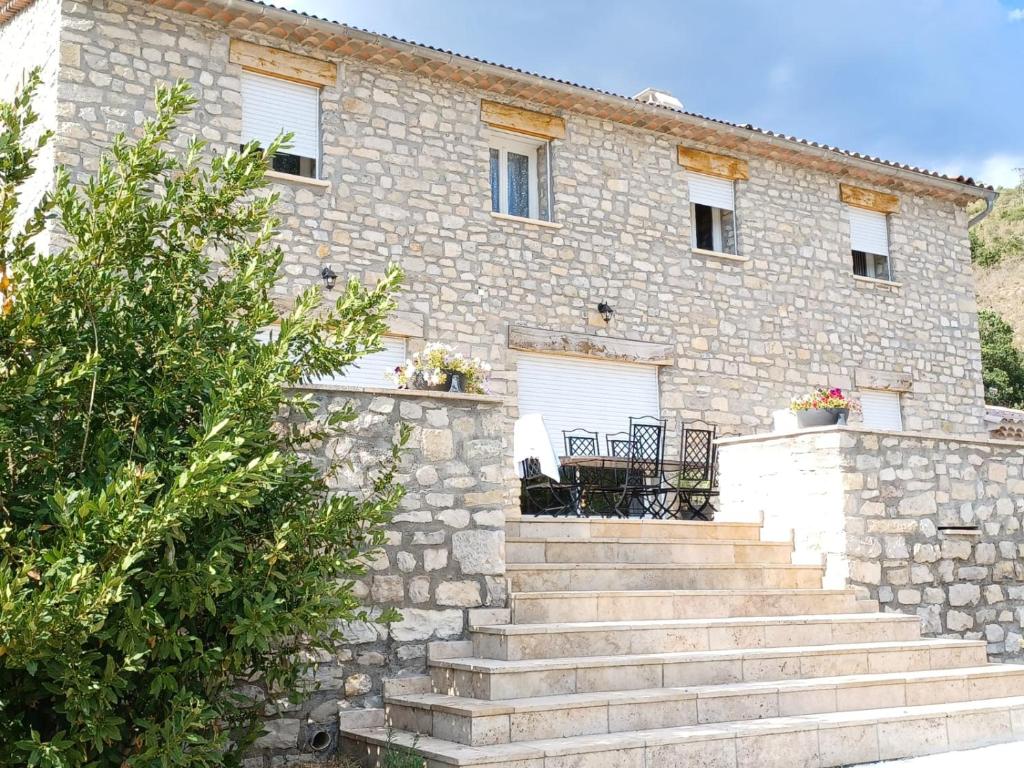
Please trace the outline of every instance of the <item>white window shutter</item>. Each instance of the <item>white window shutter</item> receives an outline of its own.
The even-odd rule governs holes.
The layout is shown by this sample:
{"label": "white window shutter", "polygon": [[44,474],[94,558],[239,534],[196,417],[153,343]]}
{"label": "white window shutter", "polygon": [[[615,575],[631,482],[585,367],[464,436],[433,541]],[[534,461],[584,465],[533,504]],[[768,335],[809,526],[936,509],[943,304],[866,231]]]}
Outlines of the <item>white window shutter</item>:
{"label": "white window shutter", "polygon": [[870,428],[891,431],[903,431],[900,401],[900,396],[898,392],[879,391],[863,391],[860,396],[860,401],[864,426]]}
{"label": "white window shutter", "polygon": [[687,172],[690,203],[701,204],[716,208],[733,211],[735,207],[734,196],[734,182],[729,179],[725,179],[692,172]]}
{"label": "white window shutter", "polygon": [[387,374],[392,373],[397,366],[406,361],[406,338],[384,337],[380,340],[385,348],[381,351],[372,353],[361,358],[338,374],[317,379],[317,383],[325,383],[356,387],[383,388],[396,388],[395,383],[389,379]]}
{"label": "white window shutter", "polygon": [[316,159],[319,155],[319,90],[314,87],[248,72],[242,72],[242,134],[244,142],[255,140],[265,147],[280,134],[288,132],[294,133],[291,147],[286,153]]}
{"label": "white window shutter", "polygon": [[563,431],[582,428],[599,433],[599,448],[602,453],[606,450],[605,437],[608,433],[628,432],[630,417],[659,416],[658,370],[656,366],[522,353],[517,367],[519,416],[536,413],[542,414],[556,456],[564,455]]}
{"label": "white window shutter", "polygon": [[886,214],[848,206],[847,210],[849,215],[851,239],[851,249],[868,253],[889,256],[887,223]]}

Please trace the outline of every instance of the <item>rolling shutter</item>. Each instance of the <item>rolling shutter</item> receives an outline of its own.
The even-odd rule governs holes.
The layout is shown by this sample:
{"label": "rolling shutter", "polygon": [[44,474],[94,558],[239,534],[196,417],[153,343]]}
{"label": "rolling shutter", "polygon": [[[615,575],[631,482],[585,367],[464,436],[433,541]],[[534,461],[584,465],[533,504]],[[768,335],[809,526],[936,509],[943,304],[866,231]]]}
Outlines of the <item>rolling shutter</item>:
{"label": "rolling shutter", "polygon": [[518,365],[518,403],[520,416],[533,413],[542,414],[556,456],[564,455],[563,431],[581,428],[599,432],[600,451],[605,452],[605,434],[629,431],[629,417],[660,415],[657,366],[591,360],[524,353],[520,355]]}
{"label": "rolling shutter", "polygon": [[886,214],[853,207],[847,207],[850,222],[851,244],[851,250],[887,256],[889,255],[887,225]]}
{"label": "rolling shutter", "polygon": [[690,202],[694,204],[701,204],[716,208],[733,211],[735,207],[734,198],[734,180],[709,176],[688,171],[687,176]]}
{"label": "rolling shutter", "polygon": [[288,154],[317,159],[319,155],[319,90],[313,87],[249,72],[242,72],[242,135],[244,143],[256,139],[264,148],[283,131],[295,133]]}
{"label": "rolling shutter", "polygon": [[903,427],[901,413],[899,393],[883,391],[862,391],[860,399],[864,427],[890,431],[902,431]]}
{"label": "rolling shutter", "polygon": [[327,383],[355,387],[392,388],[396,386],[387,376],[397,366],[406,361],[406,338],[385,337],[380,340],[385,348],[381,351],[364,356],[338,374],[318,379],[317,383]]}

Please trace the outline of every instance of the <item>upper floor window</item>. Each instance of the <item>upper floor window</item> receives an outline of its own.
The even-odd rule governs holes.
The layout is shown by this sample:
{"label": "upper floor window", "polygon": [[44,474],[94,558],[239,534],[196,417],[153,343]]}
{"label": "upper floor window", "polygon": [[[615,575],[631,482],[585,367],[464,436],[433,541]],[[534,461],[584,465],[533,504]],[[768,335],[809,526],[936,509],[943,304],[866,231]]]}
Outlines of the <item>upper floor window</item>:
{"label": "upper floor window", "polygon": [[548,192],[549,142],[524,135],[512,134],[504,131],[490,130],[488,135],[491,206],[492,212],[533,219],[549,219],[546,197]]}
{"label": "upper floor window", "polygon": [[293,133],[291,146],[287,151],[276,153],[270,165],[274,171],[309,178],[317,178],[320,153],[320,123],[319,88],[278,78],[245,71],[242,75],[242,142],[256,141],[262,146],[266,146],[281,133]]}
{"label": "upper floor window", "polygon": [[560,117],[493,101],[481,100],[481,121],[486,127],[484,135],[489,147],[489,182],[492,214],[551,221],[553,208],[552,159],[552,142],[565,137],[565,121]]}
{"label": "upper floor window", "polygon": [[856,275],[888,281],[892,279],[889,257],[888,224],[886,213],[850,206],[847,207],[850,224],[850,234],[853,272]]}
{"label": "upper floor window", "polygon": [[691,225],[691,247],[705,251],[736,254],[736,234],[734,184],[733,180],[688,171],[687,176],[689,190]]}

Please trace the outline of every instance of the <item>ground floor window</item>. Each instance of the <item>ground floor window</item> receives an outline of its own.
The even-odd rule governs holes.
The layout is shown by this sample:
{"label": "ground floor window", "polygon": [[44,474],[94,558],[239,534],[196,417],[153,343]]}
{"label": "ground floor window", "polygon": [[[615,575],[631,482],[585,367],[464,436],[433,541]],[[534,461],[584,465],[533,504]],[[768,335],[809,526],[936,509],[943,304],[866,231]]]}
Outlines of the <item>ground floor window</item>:
{"label": "ground floor window", "polygon": [[903,431],[900,394],[896,392],[868,390],[860,392],[860,401],[864,426],[870,428],[891,431]]}

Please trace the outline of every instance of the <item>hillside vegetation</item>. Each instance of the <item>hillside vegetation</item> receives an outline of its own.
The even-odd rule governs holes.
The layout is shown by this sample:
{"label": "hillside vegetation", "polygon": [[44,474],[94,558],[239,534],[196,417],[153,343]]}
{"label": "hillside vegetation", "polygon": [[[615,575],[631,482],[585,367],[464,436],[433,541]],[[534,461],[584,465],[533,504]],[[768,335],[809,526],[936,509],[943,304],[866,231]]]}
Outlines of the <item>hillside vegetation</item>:
{"label": "hillside vegetation", "polygon": [[988,403],[1020,408],[1024,403],[1020,350],[1024,345],[1024,188],[1000,188],[1000,196],[992,213],[970,233],[972,259],[974,263],[981,322],[983,362]]}

